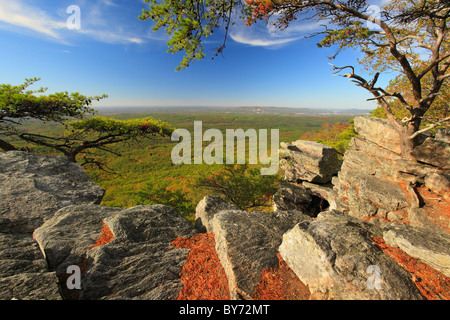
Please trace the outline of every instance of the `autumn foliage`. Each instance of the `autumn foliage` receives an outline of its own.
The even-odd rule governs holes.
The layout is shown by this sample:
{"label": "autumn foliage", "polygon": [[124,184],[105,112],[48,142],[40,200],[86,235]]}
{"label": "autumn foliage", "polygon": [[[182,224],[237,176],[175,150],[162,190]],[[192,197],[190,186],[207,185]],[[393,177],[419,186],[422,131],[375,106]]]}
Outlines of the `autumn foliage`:
{"label": "autumn foliage", "polygon": [[215,250],[214,234],[206,233],[197,234],[190,238],[177,238],[170,244],[178,248],[189,248],[190,250],[188,257],[181,274],[181,280],[184,286],[178,297],[178,300],[230,300],[227,278]]}
{"label": "autumn foliage", "polygon": [[246,4],[252,7],[253,11],[252,10],[252,15],[247,17],[247,21],[244,25],[248,26],[252,25],[255,21],[263,19],[266,20],[268,19],[269,15],[273,10],[272,1],[268,0],[246,0]]}
{"label": "autumn foliage", "polygon": [[307,286],[300,281],[293,271],[289,267],[283,259],[280,254],[276,254],[279,260],[279,265],[273,268],[263,269],[258,285],[252,297],[257,300],[307,300],[310,296],[310,292]]}
{"label": "autumn foliage", "polygon": [[112,232],[108,226],[103,222],[102,223],[102,233],[100,237],[93,246],[89,248],[89,250],[98,246],[104,245],[110,242],[114,237],[113,233]]}
{"label": "autumn foliage", "polygon": [[379,238],[373,237],[375,244],[379,246],[383,251],[394,259],[411,274],[414,282],[421,293],[427,300],[450,300],[450,278],[447,277],[433,268],[417,259],[410,256],[398,248],[387,245],[383,238]]}

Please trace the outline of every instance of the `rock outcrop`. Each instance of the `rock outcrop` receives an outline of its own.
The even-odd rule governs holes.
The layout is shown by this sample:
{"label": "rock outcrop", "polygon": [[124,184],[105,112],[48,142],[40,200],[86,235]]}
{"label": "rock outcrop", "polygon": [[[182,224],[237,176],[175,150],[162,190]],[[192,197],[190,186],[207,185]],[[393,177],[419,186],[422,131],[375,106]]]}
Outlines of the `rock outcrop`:
{"label": "rock outcrop", "polygon": [[446,142],[445,134],[438,130],[438,139],[422,136],[423,143],[417,147],[414,151],[418,161],[416,162],[406,160],[401,157],[398,145],[398,135],[386,120],[366,117],[356,117],[354,121],[356,130],[360,136],[351,139],[351,149],[345,153],[344,160],[337,177],[333,177],[333,183],[336,194],[335,200],[341,210],[353,216],[366,220],[370,220],[374,223],[400,222],[440,232],[450,232],[450,217],[448,213],[450,209],[448,202],[450,194],[450,143]]}
{"label": "rock outcrop", "polygon": [[334,148],[318,143],[310,141],[297,140],[291,143],[281,143],[281,148],[280,153],[281,159],[280,164],[285,173],[286,180],[295,182],[306,181],[317,183],[325,183],[330,182],[332,177],[337,174],[341,165],[341,161],[338,158],[338,154]]}
{"label": "rock outcrop", "polygon": [[[93,183],[78,165],[68,162],[66,158],[15,152],[0,153],[0,189],[3,196],[0,200],[0,299],[82,299],[91,300],[132,299],[167,299],[188,298],[191,287],[185,282],[199,274],[208,278],[207,285],[215,284],[213,270],[202,270],[194,275],[186,274],[196,268],[204,268],[209,258],[222,279],[219,287],[232,299],[259,299],[263,297],[287,297],[291,299],[378,299],[399,300],[450,299],[450,244],[448,132],[440,129],[434,137],[423,136],[423,142],[416,150],[418,162],[408,161],[399,156],[397,133],[382,119],[356,117],[355,126],[359,136],[352,139],[351,148],[340,162],[334,149],[315,143],[299,141],[283,145],[285,180],[274,197],[272,212],[246,212],[218,197],[208,195],[198,203],[195,227],[175,209],[161,205],[139,206],[126,209],[105,207],[99,204],[104,191]],[[202,251],[202,243],[209,246]]]}
{"label": "rock outcrop", "polygon": [[368,224],[336,211],[321,212],[317,219],[300,223],[283,235],[283,241],[279,249],[284,260],[294,271],[302,282],[308,285],[312,295],[315,299],[353,299],[414,300],[423,298],[413,281],[411,275],[375,245],[371,238],[377,234],[376,228]]}
{"label": "rock outcrop", "polygon": [[[104,191],[90,180],[80,166],[69,162],[65,157],[52,157],[21,152],[0,153],[1,174],[0,187],[4,196],[0,201],[1,214],[0,253],[0,299],[19,299],[24,300],[47,299],[51,300],[68,299],[176,299],[182,287],[180,274],[189,250],[169,245],[177,237],[190,237],[196,233],[195,228],[175,209],[163,205],[141,206],[128,209],[110,208],[99,205]],[[80,288],[67,288],[76,269],[80,271]]]}
{"label": "rock outcrop", "polygon": [[80,165],[69,162],[66,157],[57,157],[38,155],[17,151],[0,153],[0,192],[2,196],[0,202],[0,299],[61,299],[56,273],[49,268],[46,260],[40,251],[38,245],[32,236],[33,231],[47,220],[52,218],[58,209],[74,204],[99,203],[104,193],[102,189],[90,180]]}
{"label": "rock outcrop", "polygon": [[71,162],[65,157],[46,156],[16,151],[11,151],[0,154],[0,193],[2,197],[0,204],[0,232],[20,232],[31,233],[54,215],[57,210],[70,205],[94,203],[100,203],[105,191],[91,181],[80,165]]}

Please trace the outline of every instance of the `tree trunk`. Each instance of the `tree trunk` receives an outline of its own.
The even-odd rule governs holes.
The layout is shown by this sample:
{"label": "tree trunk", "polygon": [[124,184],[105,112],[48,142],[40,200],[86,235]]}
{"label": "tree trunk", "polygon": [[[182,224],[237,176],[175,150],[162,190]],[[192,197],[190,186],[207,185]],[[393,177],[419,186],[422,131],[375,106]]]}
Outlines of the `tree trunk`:
{"label": "tree trunk", "polygon": [[71,152],[65,152],[65,156],[67,157],[70,162],[77,163],[76,159],[76,155],[79,153]]}
{"label": "tree trunk", "polygon": [[1,139],[0,140],[0,148],[4,150],[5,151],[10,151],[19,150],[16,147],[5,141]]}
{"label": "tree trunk", "polygon": [[400,143],[401,153],[402,157],[408,160],[415,160],[415,158],[412,154],[412,153],[414,149],[418,144],[418,137],[415,137],[411,139],[410,136],[414,134],[418,129],[420,125],[420,122],[419,124],[412,122],[407,125],[403,127],[399,130]]}

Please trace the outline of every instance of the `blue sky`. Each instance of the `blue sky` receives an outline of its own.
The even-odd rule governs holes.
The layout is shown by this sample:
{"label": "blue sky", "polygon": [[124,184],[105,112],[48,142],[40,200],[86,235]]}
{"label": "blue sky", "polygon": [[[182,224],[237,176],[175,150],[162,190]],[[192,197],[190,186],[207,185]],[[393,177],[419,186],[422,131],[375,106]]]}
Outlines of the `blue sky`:
{"label": "blue sky", "polygon": [[[223,41],[220,33],[208,40],[206,47],[207,58],[196,62],[187,69],[176,72],[175,69],[183,55],[166,53],[168,37],[162,32],[151,32],[152,22],[136,19],[147,5],[140,0],[0,0],[0,83],[21,84],[25,78],[40,77],[39,86],[48,87],[48,92],[64,91],[77,92],[87,95],[108,94],[109,98],[93,106],[269,106],[315,108],[347,108],[374,109],[374,103],[365,101],[370,95],[344,78],[332,76],[332,71],[327,58],[335,52],[335,48],[316,48],[319,38],[303,39],[308,33],[320,30],[316,24],[297,24],[282,32],[273,33],[270,28],[260,22],[250,28],[238,23],[232,29],[223,55],[211,60],[211,52]],[[358,52],[344,51],[332,63],[338,66],[357,65]],[[75,12],[66,10],[73,4],[80,8],[81,29],[68,29],[67,21]]]}

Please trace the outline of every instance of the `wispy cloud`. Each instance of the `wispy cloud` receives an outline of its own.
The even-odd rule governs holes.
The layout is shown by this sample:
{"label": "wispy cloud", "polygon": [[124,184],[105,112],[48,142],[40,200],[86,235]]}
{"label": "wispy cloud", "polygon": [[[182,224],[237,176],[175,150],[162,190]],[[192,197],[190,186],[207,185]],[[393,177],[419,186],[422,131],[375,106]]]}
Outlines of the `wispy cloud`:
{"label": "wispy cloud", "polygon": [[73,43],[80,36],[106,43],[121,44],[141,44],[145,42],[145,36],[139,35],[133,30],[127,31],[123,21],[116,19],[111,19],[111,15],[106,11],[107,7],[116,10],[118,6],[113,0],[80,1],[81,11],[81,29],[68,29],[66,20],[69,16],[66,12],[66,8],[55,9],[53,15],[36,6],[26,4],[21,0],[0,0],[0,27],[15,32],[26,33],[36,36],[43,36],[50,40],[66,44]]}
{"label": "wispy cloud", "polygon": [[256,23],[250,27],[246,26],[242,23],[238,23],[233,26],[230,33],[230,37],[236,42],[252,46],[258,46],[270,48],[280,48],[290,43],[302,38],[307,34],[318,30],[321,26],[317,23],[310,23],[292,24],[287,28],[281,31],[276,28],[273,23],[270,22],[266,24]]}
{"label": "wispy cloud", "polygon": [[25,5],[19,1],[8,1],[4,0],[0,2],[0,21],[10,25],[31,30],[35,32],[40,33],[55,39],[60,39],[60,35],[57,31],[66,27],[65,22],[57,21],[53,20],[47,13],[38,8],[33,8],[31,9],[29,5]]}
{"label": "wispy cloud", "polygon": [[297,40],[297,38],[277,39],[272,39],[264,38],[260,37],[256,38],[255,37],[250,35],[243,32],[235,32],[230,34],[230,36],[234,41],[242,44],[246,44],[252,46],[257,46],[270,47],[283,45],[293,41]]}

